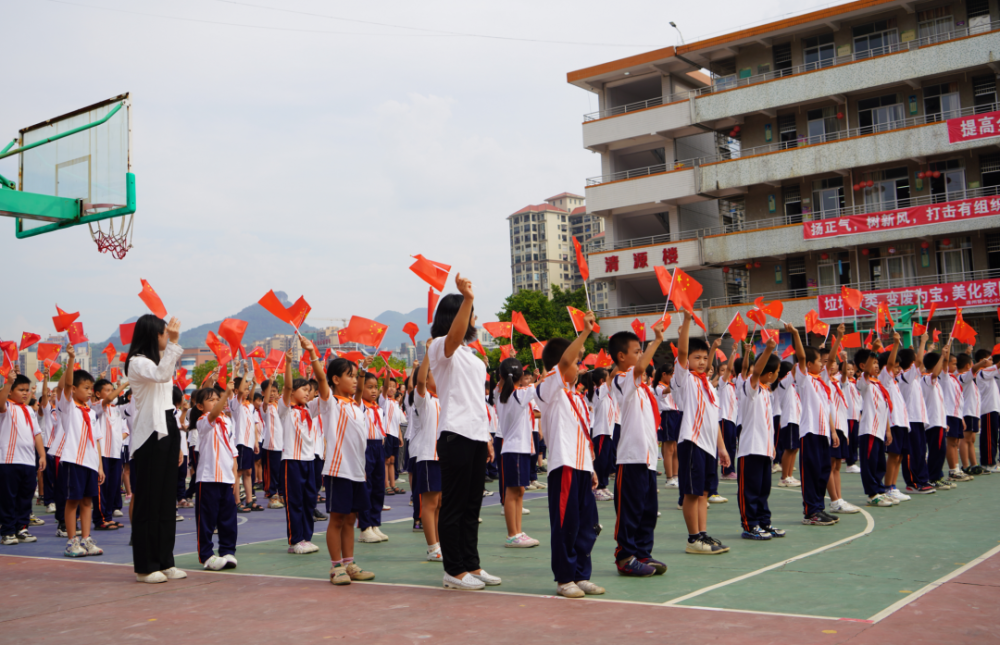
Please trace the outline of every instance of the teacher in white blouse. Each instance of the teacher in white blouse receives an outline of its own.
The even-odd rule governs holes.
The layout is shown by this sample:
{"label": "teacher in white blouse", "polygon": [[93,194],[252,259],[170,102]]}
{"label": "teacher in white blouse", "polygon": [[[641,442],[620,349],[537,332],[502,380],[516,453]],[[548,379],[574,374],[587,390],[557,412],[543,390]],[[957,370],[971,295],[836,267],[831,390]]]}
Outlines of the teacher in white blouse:
{"label": "teacher in white blouse", "polygon": [[124,369],[131,386],[135,417],[130,438],[130,464],[133,498],[131,504],[132,545],[135,574],[139,582],[156,583],[187,577],[185,573],[175,567],[173,554],[176,528],[176,495],[181,455],[181,437],[173,411],[173,379],[177,363],[183,350],[177,343],[180,332],[180,321],[172,317],[169,323],[148,313],[137,321]]}
{"label": "teacher in white blouse", "polygon": [[473,590],[500,584],[502,580],[481,568],[478,547],[479,516],[485,484],[487,462],[494,458],[484,391],[487,375],[486,365],[467,343],[476,339],[472,283],[456,274],[456,285],[461,295],[450,294],[442,298],[437,308],[431,330],[432,341],[427,351],[427,359],[436,384],[440,405],[437,449],[442,479],[442,504],[439,519],[439,531],[445,572],[443,582],[446,588]]}

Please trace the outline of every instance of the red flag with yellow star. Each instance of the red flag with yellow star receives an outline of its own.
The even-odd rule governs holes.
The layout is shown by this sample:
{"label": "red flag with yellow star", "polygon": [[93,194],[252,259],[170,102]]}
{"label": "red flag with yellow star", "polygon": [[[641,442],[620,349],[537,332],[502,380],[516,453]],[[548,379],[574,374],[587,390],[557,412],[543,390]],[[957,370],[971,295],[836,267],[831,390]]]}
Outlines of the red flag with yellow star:
{"label": "red flag with yellow star", "polygon": [[644,343],[646,340],[646,328],[644,323],[638,319],[635,319],[631,324],[632,327],[635,333],[639,338],[641,343]]}
{"label": "red flag with yellow star", "polygon": [[154,315],[162,319],[166,317],[167,312],[159,296],[151,286],[145,279],[141,279],[142,291],[138,294],[140,298]]}
{"label": "red flag with yellow star", "polygon": [[355,342],[367,346],[376,347],[380,346],[382,340],[388,328],[386,325],[372,320],[356,316],[352,316],[347,327],[339,332],[339,337],[342,342]]}
{"label": "red flag with yellow star", "polygon": [[21,341],[19,346],[19,350],[23,350],[30,347],[39,341],[41,337],[40,335],[28,332],[23,332]]}
{"label": "red flag with yellow star", "polygon": [[670,298],[674,303],[678,310],[684,310],[693,311],[694,304],[701,295],[703,291],[702,285],[693,279],[685,272],[682,269],[678,268],[673,271],[673,280]]}

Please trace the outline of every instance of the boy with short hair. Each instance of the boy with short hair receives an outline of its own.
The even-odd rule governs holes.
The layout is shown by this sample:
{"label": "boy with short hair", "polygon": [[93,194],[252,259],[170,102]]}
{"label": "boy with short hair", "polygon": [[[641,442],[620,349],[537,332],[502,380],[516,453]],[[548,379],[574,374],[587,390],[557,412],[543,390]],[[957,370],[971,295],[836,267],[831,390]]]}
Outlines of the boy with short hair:
{"label": "boy with short hair", "polygon": [[269,379],[262,382],[262,392],[264,399],[262,414],[263,426],[263,448],[262,467],[265,485],[265,496],[269,498],[268,509],[280,509],[285,508],[280,496],[283,489],[283,473],[282,460],[284,431],[281,422],[277,404],[279,397],[279,391],[273,379]]}
{"label": "boy with short hair", "polygon": [[91,406],[95,413],[96,419],[95,434],[101,438],[101,462],[106,478],[101,485],[96,512],[95,525],[98,530],[116,530],[125,526],[114,521],[115,497],[120,496],[122,465],[121,455],[124,436],[122,426],[124,425],[117,406],[114,402],[127,386],[127,382],[123,380],[117,388],[109,381],[102,378],[98,380],[94,387],[94,398]]}
{"label": "boy with short hair", "polygon": [[[892,405],[890,412],[890,420],[893,442],[886,445],[887,467],[884,479],[885,494],[895,505],[911,498],[900,492],[896,486],[903,456],[908,454],[909,416],[906,409],[906,405],[895,379],[900,370],[898,361],[899,349],[899,340],[894,340],[894,348],[887,353],[880,352],[877,359],[880,367],[879,379],[889,394]],[[898,336],[894,332],[894,339]]]}
{"label": "boy with short hair", "polygon": [[[939,421],[944,412],[939,390],[935,392],[934,385],[929,384],[928,377],[938,378],[946,362],[944,357],[926,353],[927,333],[921,336],[917,350],[907,349],[899,351],[899,362],[900,372],[896,379],[907,408],[909,423],[907,438],[907,457],[902,463],[902,470],[907,492],[911,494],[933,494],[936,489],[930,485],[926,460],[926,428]],[[920,368],[928,371],[925,376]],[[896,437],[900,442],[902,437]]]}
{"label": "boy with short hair", "polygon": [[985,469],[977,463],[975,452],[976,435],[979,431],[981,408],[981,396],[975,378],[979,371],[992,363],[991,358],[985,357],[977,363],[973,363],[973,346],[969,345],[968,352],[959,354],[957,358],[955,374],[962,384],[963,400],[964,439],[960,447],[962,464],[968,464],[962,469],[964,474],[972,476],[985,473]]}
{"label": "boy with short hair", "polygon": [[[99,495],[99,487],[104,481],[105,477],[101,460],[101,438],[95,430],[97,417],[89,406],[93,393],[94,378],[85,370],[72,370],[75,360],[75,351],[71,344],[67,349],[68,361],[61,382],[60,414],[62,430],[61,441],[56,453],[59,460],[58,486],[62,489],[65,500],[65,524],[68,540],[64,555],[68,557],[94,556],[104,554],[90,536],[93,505],[92,499]],[[82,538],[76,535],[76,523],[78,510],[80,519]]]}
{"label": "boy with short hair", "polygon": [[[573,342],[561,337],[549,340],[541,355],[547,374],[537,387],[538,402],[548,441],[549,477],[551,484],[548,500],[551,535],[551,563],[559,595],[570,598],[604,594],[605,590],[591,581],[591,552],[597,537],[598,516],[594,491],[598,482],[593,466],[593,449],[589,434],[585,403],[576,395],[573,388],[578,375],[577,359],[594,325],[594,314],[588,311],[584,319],[584,328]],[[651,485],[655,495],[655,474]]]}
{"label": "boy with short hair", "polygon": [[[946,370],[950,357],[950,341],[939,355],[933,352],[924,354],[923,361],[926,372],[921,378],[920,382],[926,409],[926,422],[923,429],[924,443],[929,453],[926,465],[928,483],[936,490],[948,490],[951,486],[943,481],[942,467],[946,456],[945,447],[946,437],[956,430],[962,436],[962,410],[963,404],[962,385]],[[920,456],[911,454],[911,459]]]}
{"label": "boy with short hair", "polygon": [[[802,523],[806,525],[829,526],[840,520],[826,513],[824,499],[831,469],[831,447],[839,448],[839,438],[836,432],[836,421],[831,415],[832,392],[830,387],[821,377],[825,366],[818,350],[811,347],[804,347],[797,330],[793,325],[786,323],[785,330],[792,335],[797,363],[793,368],[796,388],[801,399],[802,411],[799,427],[800,439],[800,470],[804,517]],[[836,355],[840,341],[838,335],[833,344],[831,354]]]}
{"label": "boy with short hair", "polygon": [[616,455],[617,469],[613,501],[616,513],[615,536],[617,544],[615,552],[616,567],[621,575],[643,577],[665,573],[666,565],[651,558],[657,513],[656,471],[657,457],[656,431],[659,418],[655,397],[641,380],[663,338],[662,319],[652,326],[655,338],[643,353],[639,338],[634,333],[626,331],[615,333],[609,341],[609,350],[619,372],[612,381],[611,392],[621,411],[621,428]]}
{"label": "boy with short hair", "polygon": [[38,539],[30,534],[27,528],[30,520],[32,499],[36,480],[36,453],[38,460],[38,472],[44,471],[47,464],[40,428],[35,422],[35,415],[26,404],[30,396],[31,386],[30,380],[17,372],[17,362],[5,378],[4,386],[0,391],[0,443],[4,448],[0,463],[0,543],[7,545],[34,542]]}
{"label": "boy with short hair", "polygon": [[[981,400],[980,445],[980,465],[989,472],[1000,472],[996,460],[998,439],[1000,439],[1000,390],[998,390],[998,381],[1000,381],[1000,355],[992,355],[992,365],[980,370],[976,376],[976,383],[979,388]],[[991,356],[990,350],[982,349],[977,351],[975,356],[978,362]]]}
{"label": "boy with short hair", "polygon": [[737,452],[738,492],[738,502],[743,530],[741,538],[760,541],[784,537],[786,532],[771,526],[771,516],[768,503],[771,486],[771,465],[775,454],[773,416],[769,386],[776,379],[780,365],[780,359],[772,353],[777,343],[772,335],[751,369],[749,358],[741,364],[743,371],[738,381],[742,428]]}
{"label": "boy with short hair", "polygon": [[780,411],[780,429],[778,434],[779,456],[781,467],[781,476],[778,487],[800,487],[802,482],[793,476],[795,460],[800,448],[800,424],[802,412],[802,405],[801,398],[796,386],[794,365],[785,361],[788,368],[787,373],[783,368],[779,372],[779,381],[775,396],[778,401],[776,408]]}
{"label": "boy with short hair", "polygon": [[859,423],[859,463],[863,487],[868,499],[868,506],[887,507],[895,505],[885,494],[885,487],[882,481],[886,471],[885,443],[891,443],[893,439],[890,427],[890,414],[893,406],[889,392],[878,378],[880,370],[876,352],[881,345],[880,341],[876,340],[873,345],[876,349],[871,350],[862,348],[855,353],[854,360],[859,372],[857,383],[858,389],[862,397],[861,416]]}
{"label": "boy with short hair", "polygon": [[683,413],[678,446],[680,491],[684,495],[682,509],[688,532],[686,553],[711,555],[729,552],[729,547],[707,535],[708,496],[718,483],[718,463],[727,468],[730,462],[719,425],[719,399],[709,381],[707,371],[721,339],[716,340],[710,348],[703,339],[688,337],[693,312],[685,311],[679,332],[677,361],[672,382],[676,401]]}
{"label": "boy with short hair", "polygon": [[[245,377],[245,368],[241,368],[239,377],[234,378],[235,391],[229,402],[229,408],[234,427],[238,453],[237,464],[238,475],[236,487],[243,483],[244,497],[243,504],[238,506],[239,512],[264,511],[263,507],[257,504],[253,484],[253,473],[255,456],[259,451],[259,433],[257,429],[251,395],[251,379]],[[234,365],[233,376],[236,370]]]}

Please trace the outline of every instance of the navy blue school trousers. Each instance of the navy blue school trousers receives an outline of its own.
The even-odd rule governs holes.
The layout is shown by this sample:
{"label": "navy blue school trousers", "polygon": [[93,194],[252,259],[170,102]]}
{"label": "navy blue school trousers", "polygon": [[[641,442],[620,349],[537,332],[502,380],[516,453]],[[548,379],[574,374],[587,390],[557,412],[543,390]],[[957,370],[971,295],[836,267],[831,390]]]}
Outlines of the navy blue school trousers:
{"label": "navy blue school trousers", "polygon": [[495,435],[491,434],[491,439],[494,445],[494,449],[495,459],[487,463],[486,476],[491,479],[499,479],[499,458],[500,454],[495,447],[498,440]]}
{"label": "navy blue school trousers", "polygon": [[283,488],[283,477],[284,473],[282,465],[282,450],[265,450],[265,460],[262,465],[265,482],[265,489],[267,498],[282,494]]}
{"label": "navy blue school trousers", "polygon": [[985,466],[992,466],[996,464],[997,448],[997,444],[1000,439],[1000,413],[994,412],[988,412],[981,415],[980,432],[980,465]]}
{"label": "navy blue school trousers", "polygon": [[859,437],[859,463],[862,482],[865,494],[870,497],[886,492],[883,480],[886,470],[886,455],[884,442],[874,435],[866,434]]}
{"label": "navy blue school trousers", "polygon": [[829,438],[807,432],[800,437],[800,473],[804,516],[808,517],[824,510],[825,506],[824,498],[831,469],[830,442]]}
{"label": "navy blue school trousers", "polygon": [[191,476],[190,482],[184,494],[185,499],[192,499],[196,493],[197,485],[196,477],[199,458],[199,452],[192,447],[190,447],[190,451],[188,459],[188,464],[195,474]]}
{"label": "navy blue school trousers", "polygon": [[[421,520],[421,496],[415,493],[414,479],[416,468],[416,457],[409,457],[407,464],[407,472],[409,473],[410,485],[410,500],[413,511],[413,521],[417,522]],[[501,496],[503,490],[501,487]]]}
{"label": "navy blue school trousers", "polygon": [[536,431],[532,431],[532,437],[533,445],[535,449],[531,454],[530,465],[530,470],[529,481],[533,482],[537,481],[538,464],[538,455],[541,454],[542,447],[540,434]]}
{"label": "navy blue school trousers", "polygon": [[[617,468],[614,496],[614,505],[616,513],[615,537],[617,544],[615,551],[615,561],[627,560],[631,556],[642,559],[651,557],[657,520],[657,508],[656,471],[650,469],[644,464],[619,464]],[[549,498],[554,495],[550,491]]]}
{"label": "navy blue school trousers", "polygon": [[595,473],[598,478],[598,489],[606,489],[609,483],[609,476],[614,467],[614,448],[612,435],[600,435],[593,438],[593,444],[595,452],[594,465]]}
{"label": "navy blue school trousers", "polygon": [[318,456],[318,455],[314,457],[314,475],[317,494],[313,497],[311,505],[310,512],[316,508],[318,504],[318,498],[319,492],[324,490],[323,479],[323,475],[324,457]]}
{"label": "navy blue school trousers", "polygon": [[947,428],[943,427],[932,427],[925,429],[925,433],[927,449],[927,464],[928,476],[931,481],[937,481],[944,478],[943,466],[946,460],[946,444]]}
{"label": "navy blue school trousers", "polygon": [[[182,501],[185,497],[187,489],[187,479],[189,467],[189,457],[185,456],[182,460],[182,462],[178,469],[178,477],[176,494],[177,502]],[[248,501],[251,496],[248,493]]]}
{"label": "navy blue school trousers", "polygon": [[747,455],[737,460],[738,489],[738,502],[742,525],[745,531],[750,531],[757,526],[770,526],[771,517],[768,502],[772,481],[772,458],[764,455]]}
{"label": "navy blue school trousers", "polygon": [[902,474],[907,485],[913,488],[929,484],[926,454],[927,450],[924,424],[917,422],[910,422],[910,430],[908,434],[908,451],[902,461]]}
{"label": "navy blue school trousers", "polygon": [[549,487],[548,501],[551,536],[551,564],[556,583],[562,584],[590,579],[592,567],[591,553],[597,537],[598,516],[595,497],[592,486],[593,473],[564,466],[549,473],[548,481]]}
{"label": "navy blue school trousers", "polygon": [[722,468],[722,474],[726,475],[736,471],[736,461],[735,456],[737,453],[737,443],[738,439],[737,428],[734,422],[728,420],[720,419],[720,424],[725,448],[730,457],[730,466]]}
{"label": "navy blue school trousers", "polygon": [[290,545],[294,546],[300,542],[312,540],[314,527],[313,510],[316,504],[317,492],[315,486],[314,461],[292,460],[283,460],[284,478],[284,499],[286,514],[286,530]]}
{"label": "navy blue school trousers", "polygon": [[15,534],[19,531],[27,528],[31,512],[32,500],[36,483],[36,470],[34,466],[22,464],[0,464],[0,534],[6,536]]}
{"label": "navy blue school trousers", "polygon": [[101,457],[102,465],[105,475],[104,483],[99,486],[99,496],[95,499],[94,518],[95,523],[110,522],[114,521],[113,511],[115,510],[115,497],[121,497],[122,459]]}
{"label": "navy blue school trousers", "polygon": [[198,482],[196,486],[195,503],[195,517],[197,528],[197,542],[199,562],[203,564],[214,555],[213,548],[213,533],[217,528],[219,541],[219,556],[235,554],[237,537],[237,513],[232,484],[212,482]]}
{"label": "navy blue school trousers", "polygon": [[44,488],[43,495],[43,503],[47,506],[55,503],[56,497],[57,480],[56,475],[56,470],[55,466],[56,462],[55,458],[49,450],[46,450],[46,468],[43,472],[43,484]]}
{"label": "navy blue school trousers", "polygon": [[370,508],[358,513],[358,526],[362,531],[373,526],[381,526],[382,507],[384,503],[386,482],[385,469],[385,457],[382,439],[374,440],[369,439],[367,443],[366,452],[365,472],[366,476],[365,487],[369,494]]}
{"label": "navy blue school trousers", "polygon": [[858,461],[859,449],[859,444],[858,421],[850,419],[848,421],[848,451],[847,462],[848,466],[852,466]]}

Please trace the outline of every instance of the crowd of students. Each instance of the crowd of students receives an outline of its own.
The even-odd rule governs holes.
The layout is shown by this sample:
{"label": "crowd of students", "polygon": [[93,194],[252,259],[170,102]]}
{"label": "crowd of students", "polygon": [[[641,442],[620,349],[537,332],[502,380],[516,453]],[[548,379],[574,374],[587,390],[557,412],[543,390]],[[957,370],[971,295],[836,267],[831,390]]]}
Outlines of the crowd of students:
{"label": "crowd of students", "polygon": [[[868,507],[889,507],[999,470],[996,460],[1000,409],[1000,357],[985,349],[952,355],[950,341],[930,352],[926,334],[911,348],[901,348],[898,333],[856,352],[851,362],[841,350],[842,324],[827,349],[809,347],[790,324],[794,360],[783,363],[775,353],[776,333],[756,355],[748,344],[735,343],[729,359],[716,363],[721,338],[711,344],[690,334],[691,314],[684,312],[674,359],[653,366],[663,335],[662,321],[651,327],[656,337],[645,346],[632,332],[616,332],[608,342],[611,366],[583,369],[584,345],[595,323],[589,312],[576,339],[549,338],[540,357],[545,371],[532,370],[509,357],[486,379],[482,403],[489,442],[487,481],[498,479],[507,532],[504,548],[533,548],[543,542],[522,531],[525,492],[547,488],[552,569],[558,594],[573,598],[605,593],[591,578],[593,548],[601,528],[597,502],[614,501],[615,569],[623,576],[645,577],[666,573],[667,565],[653,557],[661,463],[667,491],[676,489],[687,533],[686,554],[717,555],[731,548],[708,534],[708,507],[728,501],[718,491],[719,476],[736,481],[742,538],[761,542],[787,536],[773,524],[768,502],[774,474],[779,486],[801,488],[804,525],[829,526],[860,509],[842,496],[841,472],[860,474]],[[446,337],[427,340],[427,355],[401,380],[369,371],[371,358],[357,364],[341,357],[324,364],[312,342],[298,338],[311,374],[294,379],[290,349],[280,387],[274,379],[259,383],[245,366],[225,381],[214,372],[188,399],[174,386],[174,417],[185,436],[178,457],[177,507],[195,507],[199,562],[209,571],[236,568],[237,514],[265,511],[257,499],[284,512],[289,554],[307,555],[321,550],[312,541],[317,522],[325,522],[332,585],[375,578],[355,561],[355,544],[388,541],[381,528],[387,497],[407,493],[397,483],[407,473],[414,532],[424,533],[426,560],[446,563],[445,586],[477,588],[501,581],[478,568],[478,554],[468,556],[474,578],[449,578],[440,528],[444,495],[439,450],[454,450],[440,434],[442,408],[438,387],[458,387],[440,362]],[[130,499],[129,442],[135,415],[127,383],[66,369],[52,392],[46,377],[36,400],[30,380],[13,369],[0,391],[0,537],[4,546],[37,541],[28,529],[45,523],[30,512],[34,495],[53,513],[68,557],[102,555],[91,531],[121,530],[122,499]],[[547,470],[547,485],[538,481],[539,470]]]}

